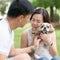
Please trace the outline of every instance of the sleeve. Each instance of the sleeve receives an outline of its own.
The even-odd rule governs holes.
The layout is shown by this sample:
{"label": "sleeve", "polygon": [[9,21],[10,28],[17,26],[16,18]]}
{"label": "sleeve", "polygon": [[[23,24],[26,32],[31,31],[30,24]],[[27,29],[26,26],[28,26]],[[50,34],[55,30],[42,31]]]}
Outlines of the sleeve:
{"label": "sleeve", "polygon": [[8,56],[10,51],[12,42],[11,41],[11,36],[10,36],[8,31],[3,29],[0,29],[0,54],[4,54],[4,55]]}

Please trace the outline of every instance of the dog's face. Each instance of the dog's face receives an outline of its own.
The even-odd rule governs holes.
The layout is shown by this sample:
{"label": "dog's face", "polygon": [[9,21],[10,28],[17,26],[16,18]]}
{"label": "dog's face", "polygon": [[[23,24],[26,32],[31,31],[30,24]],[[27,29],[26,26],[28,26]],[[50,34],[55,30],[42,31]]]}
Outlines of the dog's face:
{"label": "dog's face", "polygon": [[45,34],[49,33],[52,33],[54,30],[53,26],[51,24],[47,23],[43,23],[38,29],[38,32],[41,33],[47,33]]}

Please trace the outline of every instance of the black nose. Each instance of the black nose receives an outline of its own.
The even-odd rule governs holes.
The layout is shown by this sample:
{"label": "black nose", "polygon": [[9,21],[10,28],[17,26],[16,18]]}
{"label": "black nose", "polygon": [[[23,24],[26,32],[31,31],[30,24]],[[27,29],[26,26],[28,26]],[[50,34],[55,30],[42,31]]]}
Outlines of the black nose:
{"label": "black nose", "polygon": [[44,27],[44,30],[46,30],[46,27]]}

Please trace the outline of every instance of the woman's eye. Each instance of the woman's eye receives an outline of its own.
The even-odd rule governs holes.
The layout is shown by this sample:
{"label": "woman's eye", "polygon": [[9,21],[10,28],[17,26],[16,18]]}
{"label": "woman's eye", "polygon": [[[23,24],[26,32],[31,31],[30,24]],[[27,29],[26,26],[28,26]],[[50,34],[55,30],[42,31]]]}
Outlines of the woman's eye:
{"label": "woman's eye", "polygon": [[32,19],[32,21],[35,21],[35,19]]}
{"label": "woman's eye", "polygon": [[42,21],[38,20],[36,21],[39,23]]}

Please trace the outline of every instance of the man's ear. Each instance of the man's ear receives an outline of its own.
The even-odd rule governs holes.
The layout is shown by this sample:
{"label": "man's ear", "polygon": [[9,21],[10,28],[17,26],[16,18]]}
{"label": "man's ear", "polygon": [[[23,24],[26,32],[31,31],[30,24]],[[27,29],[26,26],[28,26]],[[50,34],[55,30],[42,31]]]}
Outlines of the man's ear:
{"label": "man's ear", "polygon": [[20,20],[23,20],[24,16],[22,15],[21,15],[17,17],[19,21]]}
{"label": "man's ear", "polygon": [[50,24],[50,31],[53,32],[55,30],[52,24]]}

